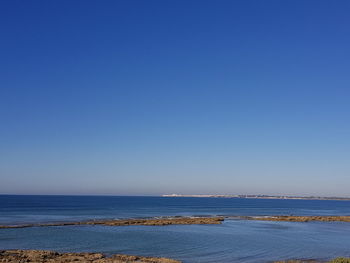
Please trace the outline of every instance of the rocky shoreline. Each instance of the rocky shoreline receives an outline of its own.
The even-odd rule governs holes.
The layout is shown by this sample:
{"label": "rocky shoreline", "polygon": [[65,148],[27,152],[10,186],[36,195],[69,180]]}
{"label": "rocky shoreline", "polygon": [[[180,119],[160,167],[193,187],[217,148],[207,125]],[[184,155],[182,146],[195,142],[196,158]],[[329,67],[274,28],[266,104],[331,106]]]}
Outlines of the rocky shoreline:
{"label": "rocky shoreline", "polygon": [[243,217],[243,219],[255,220],[264,221],[279,221],[298,222],[308,222],[312,221],[327,222],[350,222],[350,216],[270,216],[266,217]]}
{"label": "rocky shoreline", "polygon": [[118,254],[108,257],[100,253],[61,253],[52,251],[38,250],[0,250],[0,262],[5,263],[66,263],[70,262],[83,263],[131,263],[135,262],[140,263],[182,263],[179,261],[167,258],[155,257],[147,257]]}
{"label": "rocky shoreline", "polygon": [[154,226],[177,225],[205,224],[220,224],[224,221],[224,217],[180,217],[178,218],[168,218],[146,219],[127,219],[123,220],[119,219],[113,220],[97,220],[83,221],[71,222],[49,223],[28,224],[16,225],[0,225],[0,229],[9,228],[18,228],[39,227],[62,226],[90,225],[120,226],[142,225],[147,226]]}
{"label": "rocky shoreline", "polygon": [[[66,263],[70,262],[83,263],[181,263],[181,261],[176,260],[167,258],[159,257],[151,257],[137,256],[121,254],[116,254],[108,257],[103,254],[99,253],[61,253],[53,251],[41,250],[0,250],[0,262],[3,263]],[[322,261],[311,259],[298,260],[276,261],[273,263],[350,263],[350,258],[337,258],[330,261]]]}

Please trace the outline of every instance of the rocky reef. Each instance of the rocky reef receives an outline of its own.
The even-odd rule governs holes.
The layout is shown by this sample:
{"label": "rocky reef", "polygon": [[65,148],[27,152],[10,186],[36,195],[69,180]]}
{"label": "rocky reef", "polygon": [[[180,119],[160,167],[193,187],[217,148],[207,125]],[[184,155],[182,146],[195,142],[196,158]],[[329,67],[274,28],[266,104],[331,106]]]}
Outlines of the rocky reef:
{"label": "rocky reef", "polygon": [[337,222],[335,221],[342,222],[350,222],[350,216],[270,216],[266,217],[243,217],[246,219],[253,220],[274,221],[280,221],[299,222],[320,221],[325,222]]}
{"label": "rocky reef", "polygon": [[165,258],[124,255],[119,254],[108,257],[100,253],[60,253],[52,251],[38,250],[4,250],[0,252],[0,262],[5,263],[66,263],[70,262],[83,263],[131,263],[135,262],[140,263],[182,263],[179,261]]}
{"label": "rocky reef", "polygon": [[137,225],[154,226],[177,225],[205,224],[220,224],[225,219],[222,217],[176,217],[174,218],[168,218],[146,219],[132,219],[118,220],[120,219],[114,220],[96,220],[71,222],[49,223],[30,224],[14,225],[0,225],[0,229],[3,228],[15,228],[38,227],[61,226],[88,225],[94,225],[117,226],[124,226]]}

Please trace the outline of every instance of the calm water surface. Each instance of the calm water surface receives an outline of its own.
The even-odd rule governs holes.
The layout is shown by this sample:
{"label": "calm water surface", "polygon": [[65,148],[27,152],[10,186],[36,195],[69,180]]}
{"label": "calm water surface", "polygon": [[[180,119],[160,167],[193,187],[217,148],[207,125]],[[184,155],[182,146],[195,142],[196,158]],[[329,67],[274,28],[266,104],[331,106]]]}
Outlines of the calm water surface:
{"label": "calm water surface", "polygon": [[[300,223],[286,222],[267,222],[236,220],[227,220],[221,225],[155,226],[132,226],[124,227],[90,226],[44,227],[16,229],[0,229],[0,249],[47,249],[61,251],[90,251],[103,252],[108,254],[123,253],[142,255],[171,257],[185,262],[269,262],[274,260],[296,258],[313,258],[326,259],[338,256],[350,256],[350,224],[338,222],[325,223],[321,222]],[[13,224],[37,222],[51,222],[100,218],[119,218],[164,216],[215,215],[235,216],[240,215],[275,215],[282,214],[305,215],[350,215],[350,201],[286,200],[238,199],[206,198],[183,198],[135,197],[49,196],[0,196],[0,224]]]}

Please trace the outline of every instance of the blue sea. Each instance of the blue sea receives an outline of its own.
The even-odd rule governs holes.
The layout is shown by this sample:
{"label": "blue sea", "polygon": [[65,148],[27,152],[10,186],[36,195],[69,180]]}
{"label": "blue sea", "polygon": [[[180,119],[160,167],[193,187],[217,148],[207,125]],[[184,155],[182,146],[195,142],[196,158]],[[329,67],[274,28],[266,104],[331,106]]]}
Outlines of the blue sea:
{"label": "blue sea", "polygon": [[232,219],[226,220],[220,225],[181,225],[159,226],[126,226],[122,227],[104,226],[80,226],[38,227],[14,229],[0,229],[0,249],[44,249],[65,252],[101,252],[109,255],[117,253],[169,257],[190,263],[201,262],[205,263],[214,262],[242,262],[251,263],[290,259],[320,259],[325,260],[339,256],[350,256],[350,223],[338,222],[274,222],[238,220],[235,216],[249,215],[253,216],[272,215],[350,215],[350,201],[248,199],[214,198],[130,197],[95,196],[20,196],[0,195],[0,225],[13,224],[70,221],[93,219],[131,218],[173,216],[232,216]]}

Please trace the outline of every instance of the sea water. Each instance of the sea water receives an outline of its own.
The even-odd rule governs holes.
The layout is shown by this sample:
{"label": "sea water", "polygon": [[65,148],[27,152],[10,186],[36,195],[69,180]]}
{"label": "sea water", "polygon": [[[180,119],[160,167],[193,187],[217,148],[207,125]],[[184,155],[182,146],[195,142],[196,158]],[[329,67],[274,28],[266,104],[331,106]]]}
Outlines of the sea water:
{"label": "sea water", "polygon": [[101,252],[107,254],[122,253],[149,256],[164,256],[188,262],[268,262],[285,259],[328,259],[339,256],[350,256],[350,223],[338,222],[278,222],[237,220],[234,216],[249,215],[253,216],[270,215],[350,215],[350,201],[253,199],[215,198],[128,197],[84,196],[10,196],[2,195],[0,199],[0,224],[12,224],[71,221],[104,218],[126,218],[176,216],[214,216],[218,215],[231,216],[231,220],[226,220],[220,225],[181,225],[159,226],[127,226],[123,227],[101,226],[83,226],[39,227],[12,229],[0,229],[0,249],[45,249],[66,252]]}

